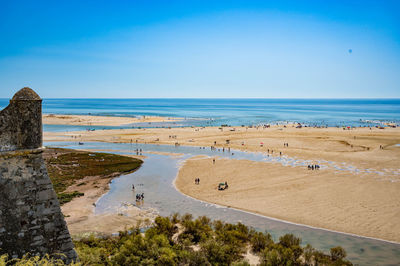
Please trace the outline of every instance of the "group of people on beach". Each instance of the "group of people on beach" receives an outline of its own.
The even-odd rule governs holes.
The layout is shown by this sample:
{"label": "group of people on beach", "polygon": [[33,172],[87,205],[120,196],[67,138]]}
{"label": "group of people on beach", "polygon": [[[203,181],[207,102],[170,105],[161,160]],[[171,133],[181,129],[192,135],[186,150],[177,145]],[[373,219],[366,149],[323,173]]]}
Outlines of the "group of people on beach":
{"label": "group of people on beach", "polygon": [[199,185],[200,181],[200,178],[195,178],[195,184],[198,185]]}
{"label": "group of people on beach", "polygon": [[284,147],[288,147],[288,143],[284,143]]}
{"label": "group of people on beach", "polygon": [[136,155],[142,155],[142,149],[136,149],[134,150],[136,153]]}
{"label": "group of people on beach", "polygon": [[[144,193],[137,193],[136,196],[136,201],[143,201],[144,199]],[[135,185],[133,183],[132,185],[132,191],[136,190],[135,189]],[[138,184],[141,185],[143,184]]]}
{"label": "group of people on beach", "polygon": [[144,199],[144,193],[140,193],[142,194],[136,194],[136,201],[143,201]]}
{"label": "group of people on beach", "polygon": [[321,167],[319,165],[308,165],[308,170],[317,170]]}
{"label": "group of people on beach", "polygon": [[[228,151],[230,153],[230,147],[227,147],[226,150],[224,146],[221,150],[221,148],[217,148],[214,146],[210,146],[210,150],[213,151],[221,151],[223,152]],[[200,149],[205,149],[205,147],[200,147]],[[234,153],[230,154],[232,155],[234,155]]]}

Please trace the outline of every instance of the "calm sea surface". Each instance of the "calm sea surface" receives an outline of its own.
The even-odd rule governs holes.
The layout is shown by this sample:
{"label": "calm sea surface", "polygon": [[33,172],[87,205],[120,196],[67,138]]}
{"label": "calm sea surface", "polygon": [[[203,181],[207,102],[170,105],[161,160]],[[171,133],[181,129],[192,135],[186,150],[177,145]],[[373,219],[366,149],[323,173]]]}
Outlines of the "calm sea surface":
{"label": "calm sea surface", "polygon": [[[66,114],[85,114],[115,116],[139,116],[144,115],[178,117],[183,117],[187,119],[179,123],[172,124],[168,126],[182,126],[195,125],[200,126],[228,124],[233,126],[283,122],[287,121],[294,122],[299,122],[311,125],[317,125],[340,126],[344,125],[361,126],[375,125],[388,121],[400,124],[400,99],[43,99],[43,113]],[[8,103],[9,99],[0,99],[0,108],[4,108]],[[167,125],[159,123],[150,126],[166,126]]]}

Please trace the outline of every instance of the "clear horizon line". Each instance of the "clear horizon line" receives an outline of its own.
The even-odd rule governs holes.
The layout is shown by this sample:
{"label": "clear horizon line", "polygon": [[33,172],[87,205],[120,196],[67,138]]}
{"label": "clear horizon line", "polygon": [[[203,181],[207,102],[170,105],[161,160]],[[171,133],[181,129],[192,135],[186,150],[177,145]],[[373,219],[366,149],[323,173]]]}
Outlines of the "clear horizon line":
{"label": "clear horizon line", "polygon": [[[255,99],[274,99],[297,100],[400,100],[400,97],[345,97],[341,98],[315,97],[310,98],[304,97],[292,97],[294,98],[286,97],[229,97],[135,97],[127,97],[123,98],[115,97],[92,97],[94,98],[88,97],[42,97],[42,99],[76,99],[78,100],[83,99],[113,99],[117,100],[128,99],[207,99],[211,100],[216,99],[226,100]],[[11,99],[11,97],[0,97],[0,99]]]}
{"label": "clear horizon line", "polygon": [[[400,97],[339,97],[335,98],[321,97],[314,97],[310,98],[304,97],[292,97],[294,98],[286,97],[126,97],[122,98],[116,97],[92,97],[94,98],[88,97],[42,97],[42,99],[119,99],[117,100],[124,99],[234,99],[232,100],[239,99],[289,99],[294,100],[298,99],[311,100],[339,100],[344,99],[342,100],[361,99],[359,100],[368,99],[385,99],[400,100]],[[12,99],[10,98],[0,98],[1,99]]]}

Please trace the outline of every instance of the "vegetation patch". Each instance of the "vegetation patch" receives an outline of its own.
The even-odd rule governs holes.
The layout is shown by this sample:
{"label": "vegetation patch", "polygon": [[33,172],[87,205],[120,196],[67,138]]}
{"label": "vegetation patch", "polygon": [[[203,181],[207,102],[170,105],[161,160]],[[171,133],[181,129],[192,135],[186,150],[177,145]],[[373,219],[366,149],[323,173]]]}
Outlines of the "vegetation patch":
{"label": "vegetation patch", "polygon": [[[212,221],[205,216],[195,219],[189,214],[182,216],[176,214],[170,217],[157,217],[153,225],[143,233],[138,226],[125,231],[121,231],[118,236],[98,237],[91,235],[74,242],[80,261],[75,265],[237,265],[250,265],[244,258],[249,248],[259,259],[259,265],[352,265],[352,263],[345,259],[346,253],[342,247],[334,247],[330,250],[330,254],[326,254],[313,248],[309,245],[301,247],[301,239],[291,234],[282,235],[276,243],[269,233],[258,232],[240,223],[236,224],[231,224],[220,221]],[[53,260],[47,256],[43,259],[36,257],[31,258],[27,256],[20,260],[12,260],[18,265],[27,265],[23,262],[30,262],[30,265],[65,265],[61,262]],[[0,258],[0,265],[8,265],[10,259],[5,255]]]}
{"label": "vegetation patch", "polygon": [[[44,153],[44,157],[48,173],[61,204],[64,204],[70,201],[75,197],[83,196],[84,194],[77,191],[70,193],[64,192],[66,188],[74,184],[78,181],[86,177],[98,176],[100,178],[104,178],[132,172],[139,168],[142,163],[141,160],[124,156],[112,154],[78,151],[69,149],[53,148],[47,148]],[[79,187],[87,183],[81,182],[78,185]]]}
{"label": "vegetation patch", "polygon": [[77,197],[84,196],[84,193],[76,191],[75,191],[71,193],[62,192],[58,193],[57,194],[57,195],[60,205],[62,205],[69,202],[74,198]]}
{"label": "vegetation patch", "polygon": [[189,214],[181,217],[177,215],[169,217],[157,217],[153,225],[143,234],[138,227],[122,232],[116,237],[97,238],[92,236],[74,242],[81,262],[85,265],[250,265],[245,259],[245,254],[249,248],[258,256],[260,265],[353,265],[345,259],[347,253],[340,247],[333,247],[330,254],[326,254],[313,248],[309,245],[301,247],[301,239],[291,234],[287,234],[281,237],[278,242],[274,242],[270,234],[259,232],[240,223],[236,224],[231,224],[220,221],[212,221],[205,216],[195,219]]}

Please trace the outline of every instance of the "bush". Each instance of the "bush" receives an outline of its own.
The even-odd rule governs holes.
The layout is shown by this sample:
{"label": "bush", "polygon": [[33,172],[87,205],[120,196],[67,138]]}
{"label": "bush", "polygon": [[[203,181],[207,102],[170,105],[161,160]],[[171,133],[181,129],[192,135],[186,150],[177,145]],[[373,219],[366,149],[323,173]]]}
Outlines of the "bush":
{"label": "bush", "polygon": [[[61,266],[66,265],[61,259],[57,258],[52,258],[48,255],[42,256],[44,257],[35,256],[31,256],[28,254],[21,258],[11,259],[10,260],[7,254],[5,254],[0,256],[0,266],[10,265],[21,266],[53,266],[51,265]],[[72,264],[68,264],[71,266],[79,265],[79,263],[70,263]]]}
{"label": "bush", "polygon": [[198,244],[199,242],[203,242],[210,238],[212,234],[213,230],[212,231],[210,220],[208,217],[202,216],[195,220],[192,220],[190,216],[183,216],[182,219],[182,224],[184,228],[184,231],[180,234],[179,239],[179,241],[183,241],[186,239],[190,241],[194,244]]}
{"label": "bush", "polygon": [[332,261],[336,261],[344,259],[347,255],[345,250],[342,247],[338,246],[330,249],[331,259]]}
{"label": "bush", "polygon": [[272,238],[270,234],[266,232],[265,234],[261,232],[253,232],[250,239],[250,244],[253,252],[255,253],[259,253],[272,243],[273,243]]}
{"label": "bush", "polygon": [[[268,233],[257,232],[240,223],[236,224],[230,224],[219,221],[212,222],[206,217],[200,217],[194,220],[191,215],[184,215],[180,220],[178,214],[171,217],[157,217],[153,225],[143,234],[137,226],[128,230],[120,232],[118,236],[100,238],[92,236],[74,242],[80,261],[79,265],[222,265],[249,265],[243,258],[249,247],[260,255],[260,265],[352,265],[349,261],[345,260],[346,252],[340,247],[332,248],[330,256],[315,250],[308,244],[303,250],[300,246],[301,239],[289,234],[282,236],[276,244]],[[62,261],[50,258],[46,256],[42,258],[26,256],[19,260],[10,260],[6,254],[0,257],[0,266],[7,265],[64,265]],[[172,236],[177,230],[177,222],[183,230],[178,239],[172,240]]]}
{"label": "bush", "polygon": [[285,234],[285,235],[280,237],[279,240],[279,244],[287,248],[290,248],[294,246],[299,246],[301,243],[301,239],[297,237],[296,237],[292,234]]}
{"label": "bush", "polygon": [[314,249],[310,244],[307,244],[303,249],[304,260],[306,265],[312,265],[313,254],[315,250]]}

